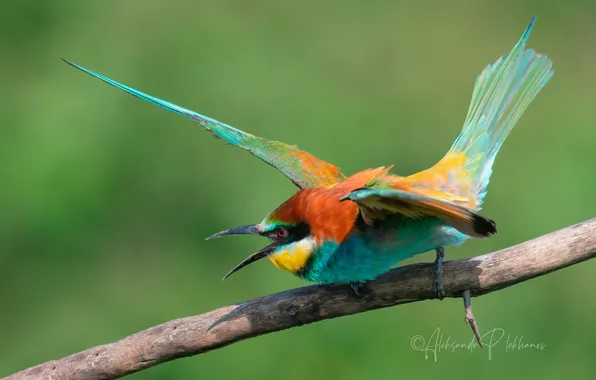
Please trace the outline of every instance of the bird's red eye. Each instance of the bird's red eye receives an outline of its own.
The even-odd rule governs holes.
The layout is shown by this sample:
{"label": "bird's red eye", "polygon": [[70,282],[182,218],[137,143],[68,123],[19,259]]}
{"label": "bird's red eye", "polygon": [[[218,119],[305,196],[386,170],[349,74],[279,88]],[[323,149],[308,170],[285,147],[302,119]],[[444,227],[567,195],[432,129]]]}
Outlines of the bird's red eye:
{"label": "bird's red eye", "polygon": [[288,230],[282,227],[277,227],[275,231],[277,237],[282,238],[286,238],[288,235]]}

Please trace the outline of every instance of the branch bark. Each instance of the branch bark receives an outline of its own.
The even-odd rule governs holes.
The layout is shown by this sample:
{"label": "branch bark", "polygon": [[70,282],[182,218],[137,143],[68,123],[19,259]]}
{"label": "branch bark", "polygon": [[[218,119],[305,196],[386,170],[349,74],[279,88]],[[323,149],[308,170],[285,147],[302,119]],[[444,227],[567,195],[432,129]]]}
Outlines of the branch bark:
{"label": "branch bark", "polygon": [[[113,343],[99,346],[56,360],[50,361],[8,376],[4,380],[47,379],[53,380],[96,379],[115,379],[175,359],[204,353],[249,338],[318,321],[406,303],[436,298],[433,280],[433,264],[415,264],[395,269],[367,285],[365,292],[359,297],[347,286],[309,286],[253,299],[233,305],[220,308],[201,315],[178,319],[144,330]],[[472,296],[480,296],[566,267],[596,257],[596,218],[496,252],[472,258],[445,262],[444,267],[444,285],[447,297],[461,297],[464,291],[469,290]]]}

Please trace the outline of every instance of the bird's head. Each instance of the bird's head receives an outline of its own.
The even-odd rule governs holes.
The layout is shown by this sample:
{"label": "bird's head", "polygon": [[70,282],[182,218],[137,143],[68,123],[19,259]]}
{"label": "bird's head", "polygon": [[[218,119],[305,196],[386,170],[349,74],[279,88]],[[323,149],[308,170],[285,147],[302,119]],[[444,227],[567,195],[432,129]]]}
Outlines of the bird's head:
{"label": "bird's head", "polygon": [[272,212],[266,216],[262,222],[258,224],[243,226],[222,231],[207,238],[211,239],[229,235],[248,234],[260,236],[267,238],[271,241],[269,245],[247,257],[227,274],[224,279],[245,266],[266,257],[278,268],[299,275],[307,267],[309,260],[318,250],[325,241],[341,242],[347,235],[352,227],[357,211],[356,206],[347,202],[339,202],[339,196],[322,189],[302,189]]}

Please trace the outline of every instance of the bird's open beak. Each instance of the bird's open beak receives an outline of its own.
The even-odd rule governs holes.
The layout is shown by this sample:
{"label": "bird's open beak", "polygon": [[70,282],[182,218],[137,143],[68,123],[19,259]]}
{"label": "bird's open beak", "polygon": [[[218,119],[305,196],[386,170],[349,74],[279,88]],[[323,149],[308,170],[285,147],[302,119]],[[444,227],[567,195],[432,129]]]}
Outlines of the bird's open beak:
{"label": "bird's open beak", "polygon": [[[279,243],[275,242],[254,253],[249,256],[236,266],[222,278],[222,282],[224,280],[240,269],[254,262],[266,257],[278,247]],[[253,235],[262,236],[257,225],[247,225],[226,230],[215,234],[205,239],[208,240],[225,236],[232,235],[249,234]]]}
{"label": "bird's open beak", "polygon": [[273,243],[252,254],[246,258],[225,275],[222,279],[222,281],[224,280],[240,269],[254,262],[266,257],[275,250],[275,248],[280,245],[277,243]]}
{"label": "bird's open beak", "polygon": [[248,225],[234,228],[222,231],[210,236],[205,239],[210,240],[216,238],[223,237],[221,236],[236,235],[244,234],[261,235],[258,229],[258,225]]}

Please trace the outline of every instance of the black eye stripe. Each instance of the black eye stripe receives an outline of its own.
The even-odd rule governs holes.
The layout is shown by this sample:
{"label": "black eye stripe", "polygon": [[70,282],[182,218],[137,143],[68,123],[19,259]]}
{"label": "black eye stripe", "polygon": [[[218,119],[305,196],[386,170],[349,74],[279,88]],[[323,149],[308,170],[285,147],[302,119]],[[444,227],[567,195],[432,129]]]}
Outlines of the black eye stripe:
{"label": "black eye stripe", "polygon": [[288,230],[289,234],[289,235],[294,241],[301,240],[309,235],[310,235],[310,229],[307,223],[305,222],[304,222],[294,226]]}

